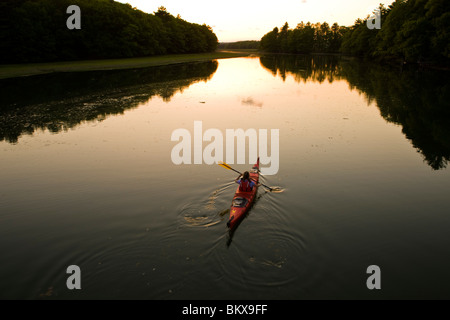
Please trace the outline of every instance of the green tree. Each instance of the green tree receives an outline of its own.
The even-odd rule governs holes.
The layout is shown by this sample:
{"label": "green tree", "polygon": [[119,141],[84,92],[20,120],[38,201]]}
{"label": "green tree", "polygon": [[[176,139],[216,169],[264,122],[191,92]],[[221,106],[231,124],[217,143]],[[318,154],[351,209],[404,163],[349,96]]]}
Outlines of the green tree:
{"label": "green tree", "polygon": [[279,52],[279,44],[278,40],[279,30],[276,26],[272,31],[268,33],[261,38],[261,49],[265,51],[272,52]]}
{"label": "green tree", "polygon": [[128,4],[124,4],[109,0],[77,0],[76,4],[82,9],[82,29],[74,31],[65,28],[68,16],[65,9],[74,2],[70,0],[2,0],[0,4],[1,12],[0,37],[0,63],[12,63],[35,62],[66,60],[135,57],[171,53],[192,53],[214,51],[218,42],[217,37],[209,27],[187,22],[178,17],[173,17],[164,7],[160,7],[155,14],[148,14],[134,8]]}
{"label": "green tree", "polygon": [[327,52],[336,52],[339,50],[342,40],[343,30],[336,22],[331,29],[329,24],[325,22],[323,24],[319,23],[315,24],[308,23],[304,24],[304,22],[299,23],[295,29],[291,30],[287,22],[286,21],[280,32],[277,27],[262,37],[260,44],[262,50],[270,52],[296,53]]}

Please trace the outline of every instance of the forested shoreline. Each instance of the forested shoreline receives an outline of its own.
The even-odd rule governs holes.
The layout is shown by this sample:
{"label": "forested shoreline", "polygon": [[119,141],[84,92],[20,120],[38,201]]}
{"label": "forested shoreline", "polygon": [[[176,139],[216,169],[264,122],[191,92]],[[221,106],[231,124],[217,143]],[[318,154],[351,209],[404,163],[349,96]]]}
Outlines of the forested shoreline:
{"label": "forested shoreline", "polygon": [[[199,53],[215,51],[218,43],[218,39],[209,26],[190,23],[184,20],[180,16],[174,17],[164,7],[160,7],[154,14],[149,14],[134,8],[130,5],[108,0],[1,0],[0,5],[0,64],[42,62],[140,57],[167,54],[192,53]],[[68,30],[66,22],[70,15],[66,13],[67,7],[75,4],[81,8],[81,30]]]}
{"label": "forested shoreline", "polygon": [[321,23],[300,22],[295,29],[290,29],[286,22],[281,30],[276,27],[261,38],[260,49],[267,52],[276,53],[340,53],[372,59],[388,61],[398,61],[416,63],[434,63],[450,67],[450,0],[397,0],[387,7],[381,4],[379,8],[381,23],[381,29],[369,29],[367,23],[370,18],[369,16],[364,19],[357,19],[354,25],[350,27],[340,26],[335,22],[331,27],[327,22]]}
{"label": "forested shoreline", "polygon": [[[12,64],[126,58],[145,57],[170,54],[214,52],[219,44],[220,49],[259,49],[265,52],[299,54],[322,53],[335,53],[344,54],[382,61],[396,61],[438,65],[450,67],[450,0],[397,0],[387,7],[381,4],[379,8],[382,29],[368,29],[367,24],[370,17],[356,20],[354,25],[349,27],[337,24],[301,22],[292,30],[286,22],[279,30],[277,26],[262,37],[260,41],[241,41],[233,43],[218,43],[217,37],[209,26],[190,23],[177,16],[171,15],[164,7],[160,7],[154,14],[148,14],[129,5],[109,0],[7,0],[1,0],[0,8],[0,64]],[[78,30],[70,30],[65,26],[69,15],[65,10],[72,4],[79,5],[82,13],[82,28]]]}
{"label": "forested shoreline", "polygon": [[230,49],[251,49],[256,50],[260,48],[260,41],[250,40],[248,41],[226,42],[219,43],[218,48],[219,49],[225,49],[223,50]]}

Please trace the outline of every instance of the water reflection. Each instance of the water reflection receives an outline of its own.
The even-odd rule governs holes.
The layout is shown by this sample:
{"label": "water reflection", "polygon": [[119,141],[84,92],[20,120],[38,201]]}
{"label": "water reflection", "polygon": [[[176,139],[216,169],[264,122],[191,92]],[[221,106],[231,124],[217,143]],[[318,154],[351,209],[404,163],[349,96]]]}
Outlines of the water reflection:
{"label": "water reflection", "polygon": [[437,71],[394,68],[390,69],[376,65],[368,65],[353,63],[343,63],[343,70],[344,76],[351,86],[364,93],[369,101],[374,99],[384,119],[402,126],[402,130],[405,135],[423,156],[426,163],[435,170],[446,168],[450,157],[450,86],[447,73]]}
{"label": "water reflection", "polygon": [[260,58],[261,65],[275,76],[279,75],[285,82],[287,75],[293,76],[297,82],[305,82],[312,81],[321,83],[327,80],[331,83],[335,80],[339,80],[343,78],[341,74],[341,69],[340,58],[337,56],[322,56],[300,55],[288,56],[264,56]]}
{"label": "water reflection", "polygon": [[[39,129],[58,132],[72,128],[84,121],[100,121],[113,114],[119,114],[149,100],[153,96],[160,96],[167,102],[176,93],[199,81],[208,81],[219,67],[217,61],[210,62],[121,71],[91,72],[43,75],[32,77],[0,80],[0,141],[6,140],[11,143],[17,143],[22,134],[31,134]],[[332,82],[336,80],[346,80],[350,87],[364,94],[368,104],[375,102],[385,120],[402,126],[405,135],[423,156],[426,163],[435,170],[446,168],[450,157],[450,86],[447,72],[382,66],[334,56],[312,56],[306,55],[288,56],[267,56],[260,57],[261,66],[284,81],[288,76],[293,78],[298,82]],[[267,102],[248,96],[241,99],[241,105],[260,108]]]}
{"label": "water reflection", "polygon": [[[429,79],[425,71],[389,70],[335,58],[282,58],[264,57],[263,62],[271,68],[268,73],[257,58],[227,59],[200,70],[199,65],[175,67],[167,77],[162,71],[156,80],[138,82],[140,71],[120,75],[111,83],[113,72],[95,75],[99,81],[82,78],[68,86],[59,81],[51,81],[45,86],[36,82],[17,91],[22,97],[15,99],[1,95],[3,103],[1,129],[11,137],[22,134],[26,123],[33,128],[76,125],[80,121],[110,116],[107,122],[79,126],[67,134],[35,133],[36,137],[19,139],[19,145],[1,144],[0,250],[4,263],[0,267],[0,298],[84,299],[231,299],[311,299],[374,298],[365,287],[364,267],[379,262],[393,272],[390,286],[382,292],[384,298],[449,297],[448,288],[442,286],[442,280],[448,281],[448,217],[445,210],[449,205],[450,170],[431,172],[401,133],[400,125],[387,124],[381,115],[408,128],[408,135],[418,146],[419,136],[410,124],[416,117],[431,136],[424,134],[424,147],[430,147],[435,134],[428,125],[442,131],[448,115],[444,107],[448,89],[436,79]],[[234,176],[216,165],[174,165],[169,156],[175,143],[169,138],[175,128],[184,128],[191,132],[195,120],[203,120],[203,130],[215,128],[224,133],[227,128],[280,129],[280,169],[277,175],[262,177],[267,186],[281,185],[283,193],[266,192],[260,187],[257,201],[234,233],[229,234],[226,223],[235,189]],[[65,267],[78,262],[90,287],[74,295],[66,289]],[[217,68],[213,78],[206,83],[196,83],[175,96],[170,95],[196,81],[208,79]],[[181,68],[192,68],[193,74],[179,74]],[[152,96],[156,97],[130,111],[139,102]],[[170,103],[164,103],[159,96],[172,97]],[[236,165],[236,169],[246,170],[248,164]],[[424,279],[411,285],[407,279]],[[439,145],[436,151],[449,150]]]}
{"label": "water reflection", "polygon": [[355,89],[364,94],[369,104],[375,101],[382,115],[385,120],[402,126],[405,135],[423,156],[426,163],[435,170],[446,168],[450,157],[450,84],[448,80],[448,72],[432,70],[418,70],[414,68],[380,66],[370,63],[362,63],[355,60],[333,56],[265,56],[260,59],[261,65],[275,76],[280,76],[285,82],[287,75],[291,75],[297,82],[305,82],[310,81],[322,83],[326,80],[331,83],[335,80],[345,80],[349,83],[351,90]]}
{"label": "water reflection", "polygon": [[11,143],[17,143],[22,134],[31,134],[38,129],[46,129],[52,132],[58,132],[72,128],[84,121],[103,120],[109,115],[120,114],[145,102],[154,96],[160,96],[167,102],[177,92],[182,91],[194,83],[201,81],[208,81],[216,71],[218,66],[217,60],[208,62],[185,64],[130,70],[54,74],[20,78],[6,79],[0,80],[0,141],[6,140]]}
{"label": "water reflection", "polygon": [[255,100],[251,97],[247,97],[249,98],[244,99],[241,101],[242,105],[245,105],[259,107],[261,108],[263,106],[263,102]]}

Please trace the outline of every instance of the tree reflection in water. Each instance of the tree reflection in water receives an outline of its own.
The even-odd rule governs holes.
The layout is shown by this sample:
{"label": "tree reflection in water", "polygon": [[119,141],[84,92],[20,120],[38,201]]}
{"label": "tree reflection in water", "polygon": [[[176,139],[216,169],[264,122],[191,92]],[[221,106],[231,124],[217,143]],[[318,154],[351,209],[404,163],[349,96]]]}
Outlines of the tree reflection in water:
{"label": "tree reflection in water", "polygon": [[306,55],[298,55],[294,56],[264,56],[260,58],[261,65],[273,74],[278,75],[284,80],[289,73],[298,82],[312,81],[321,83],[326,80],[331,83],[336,79],[348,81],[351,90],[355,89],[364,94],[369,105],[374,100],[382,116],[386,121],[402,125],[402,131],[412,144],[423,156],[426,163],[436,170],[446,168],[450,157],[450,86],[448,71],[428,70],[420,70],[413,66],[384,66],[355,60],[344,57],[320,55],[316,56]]}
{"label": "tree reflection in water", "polygon": [[0,141],[6,140],[11,143],[17,143],[22,134],[31,134],[38,129],[46,129],[52,132],[58,132],[72,128],[85,121],[102,120],[110,115],[121,114],[126,110],[134,108],[147,101],[154,96],[159,96],[167,102],[177,92],[182,90],[199,81],[208,81],[218,68],[218,61],[203,62],[147,68],[143,69],[72,73],[59,73],[29,77],[0,80]]}

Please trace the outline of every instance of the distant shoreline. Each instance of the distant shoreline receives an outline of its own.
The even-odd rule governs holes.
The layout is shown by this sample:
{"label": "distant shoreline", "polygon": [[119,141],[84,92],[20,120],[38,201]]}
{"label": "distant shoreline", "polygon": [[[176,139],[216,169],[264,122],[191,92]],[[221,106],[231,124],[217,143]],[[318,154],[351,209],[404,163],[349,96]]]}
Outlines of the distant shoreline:
{"label": "distant shoreline", "polygon": [[78,72],[91,71],[114,70],[142,68],[183,63],[209,61],[217,59],[221,59],[250,56],[252,52],[236,50],[217,50],[219,51],[209,53],[187,54],[180,54],[133,58],[117,59],[95,60],[70,61],[62,62],[39,63],[4,65],[0,65],[0,79],[12,78],[37,75],[61,72]]}
{"label": "distant shoreline", "polygon": [[[251,57],[260,56],[265,54],[276,55],[305,55],[303,54],[281,53],[273,53],[255,50],[256,49],[220,49],[214,52],[190,54],[179,54],[132,58],[70,61],[41,63],[0,65],[0,79],[15,78],[46,74],[65,72],[77,72],[96,71],[119,70],[134,69],[158,66],[170,65],[195,62],[201,62],[222,59],[242,57]],[[310,53],[309,55],[330,55],[339,56],[348,59],[366,59],[359,57],[341,53]],[[414,64],[420,67],[427,69],[431,69],[445,71],[450,71],[449,68],[437,65],[429,64]],[[396,65],[401,62],[394,63],[390,61],[390,65]]]}

